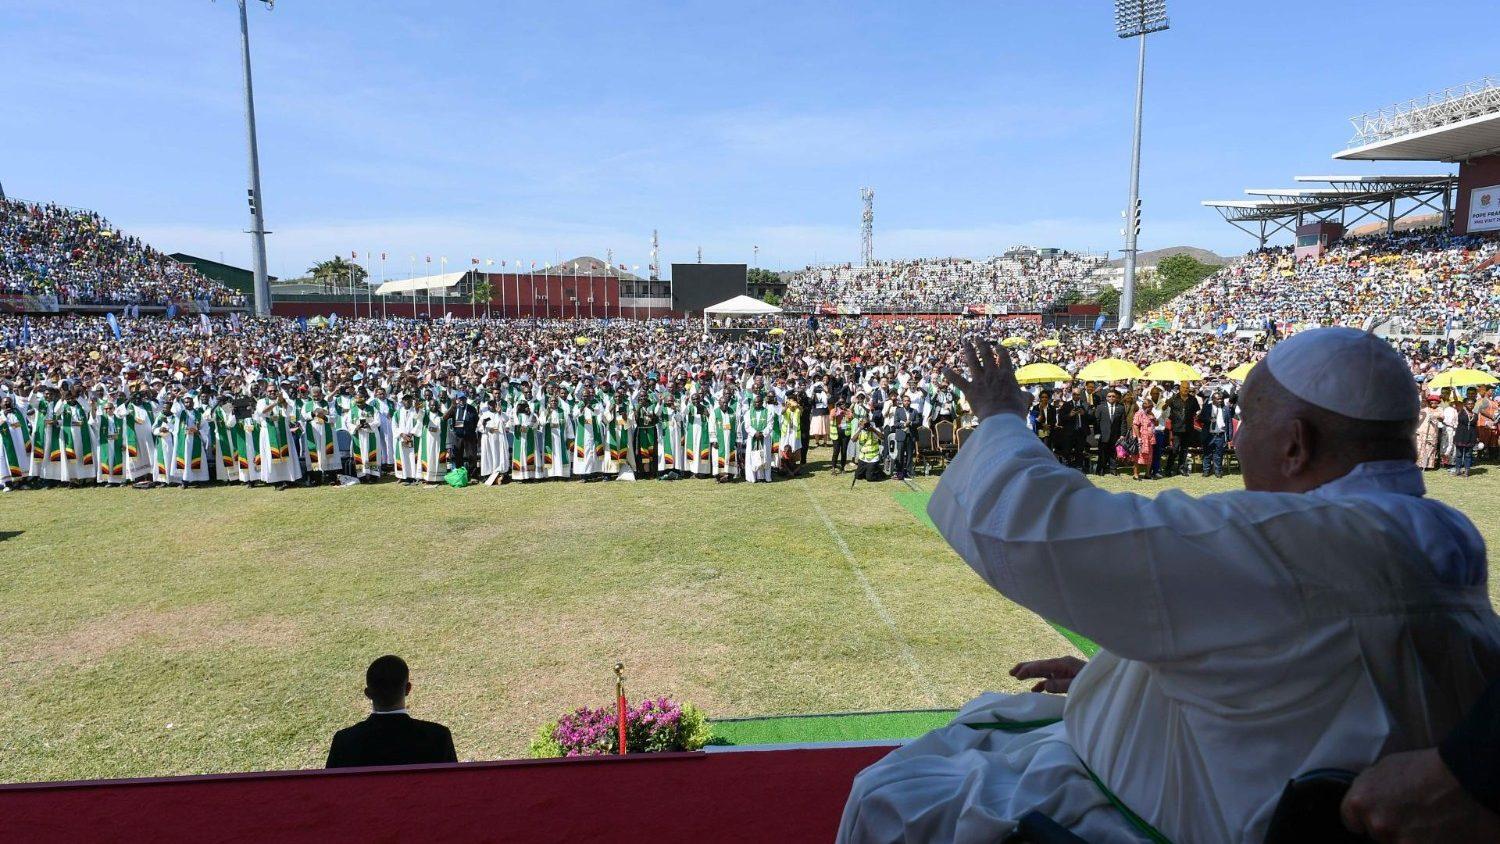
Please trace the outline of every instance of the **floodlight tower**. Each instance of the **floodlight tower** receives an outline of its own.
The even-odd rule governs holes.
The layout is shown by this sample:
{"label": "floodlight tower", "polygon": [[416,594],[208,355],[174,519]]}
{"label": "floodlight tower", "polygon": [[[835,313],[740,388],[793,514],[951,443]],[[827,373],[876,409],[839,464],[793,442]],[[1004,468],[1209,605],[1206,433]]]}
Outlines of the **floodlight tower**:
{"label": "floodlight tower", "polygon": [[873,208],[874,189],[869,187],[863,187],[860,192],[863,204],[861,235],[861,257],[863,266],[870,266],[873,261],[873,221],[874,217]]}
{"label": "floodlight tower", "polygon": [[[265,234],[259,169],[257,136],[255,120],[250,46],[246,8],[246,0],[238,0],[238,4],[242,41],[242,56],[249,169],[248,201],[251,218],[252,251],[254,284],[254,311],[257,316],[270,316],[271,303],[265,247]],[[274,0],[261,0],[269,11],[274,7]]]}
{"label": "floodlight tower", "polygon": [[653,229],[651,245],[651,259],[649,267],[649,275],[650,281],[655,282],[660,280],[658,256],[659,248],[658,230]]}
{"label": "floodlight tower", "polygon": [[1129,200],[1125,214],[1124,276],[1118,323],[1119,330],[1128,330],[1133,327],[1133,317],[1137,248],[1141,211],[1139,193],[1140,159],[1146,43],[1146,34],[1168,30],[1169,22],[1166,12],[1166,0],[1115,0],[1115,18],[1117,34],[1120,38],[1139,38],[1139,53],[1129,194]]}

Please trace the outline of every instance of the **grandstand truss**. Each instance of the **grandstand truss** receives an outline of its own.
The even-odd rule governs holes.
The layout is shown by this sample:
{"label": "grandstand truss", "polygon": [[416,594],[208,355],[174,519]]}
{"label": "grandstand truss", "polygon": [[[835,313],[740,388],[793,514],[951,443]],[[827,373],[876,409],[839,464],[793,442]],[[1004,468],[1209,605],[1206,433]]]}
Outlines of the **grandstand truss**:
{"label": "grandstand truss", "polygon": [[1258,239],[1261,248],[1265,247],[1268,238],[1284,230],[1292,231],[1309,222],[1336,222],[1348,229],[1369,218],[1385,221],[1387,234],[1393,233],[1397,222],[1424,209],[1440,214],[1444,226],[1449,225],[1458,177],[1454,175],[1412,175],[1408,176],[1297,176],[1295,182],[1327,186],[1303,188],[1246,189],[1245,194],[1260,198],[1248,200],[1205,200],[1201,204],[1215,209],[1226,222]]}
{"label": "grandstand truss", "polygon": [[1454,124],[1500,111],[1500,82],[1490,76],[1478,81],[1452,87],[1401,103],[1350,118],[1356,133],[1347,146],[1357,147]]}

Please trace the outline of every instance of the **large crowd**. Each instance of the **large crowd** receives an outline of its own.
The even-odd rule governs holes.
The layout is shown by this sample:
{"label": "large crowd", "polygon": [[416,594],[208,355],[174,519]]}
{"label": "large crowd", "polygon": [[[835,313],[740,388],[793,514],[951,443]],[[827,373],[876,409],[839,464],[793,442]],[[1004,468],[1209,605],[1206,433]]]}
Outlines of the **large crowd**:
{"label": "large crowd", "polygon": [[129,235],[125,235],[96,212],[8,199],[0,201],[0,295],[34,296],[64,305],[92,304],[109,305],[164,305],[175,302],[204,301],[217,306],[243,306],[244,297]]}
{"label": "large crowd", "polygon": [[[6,487],[66,484],[189,485],[213,481],[277,486],[393,479],[409,484],[453,482],[453,469],[491,482],[699,477],[757,482],[806,472],[809,447],[833,446],[832,469],[854,467],[870,480],[912,472],[919,430],[947,420],[961,430],[969,421],[963,398],[942,374],[964,336],[1004,334],[1015,347],[1019,363],[1052,362],[1073,373],[1099,358],[1121,358],[1143,366],[1166,359],[1189,363],[1205,376],[1184,388],[1170,382],[1065,382],[1039,387],[1030,424],[1063,461],[1086,471],[1111,472],[1124,465],[1144,478],[1193,470],[1222,473],[1232,449],[1237,384],[1229,371],[1262,357],[1270,335],[1252,339],[1206,333],[1082,332],[986,319],[893,322],[788,320],[781,331],[703,335],[693,321],[341,320],[321,329],[284,319],[187,320],[147,316],[119,319],[120,337],[101,316],[0,317],[0,446]],[[1490,344],[1407,340],[1398,344],[1418,381],[1455,366],[1493,368],[1498,351]],[[1435,447],[1445,466],[1454,464],[1454,420],[1441,420]],[[1442,391],[1443,403],[1464,398]],[[1494,413],[1485,393],[1480,410]]]}
{"label": "large crowd", "polygon": [[1472,331],[1489,329],[1500,315],[1500,265],[1491,262],[1500,252],[1500,238],[1480,235],[1455,236],[1431,229],[1396,234],[1346,239],[1327,249],[1323,256],[1295,259],[1291,247],[1276,247],[1249,254],[1173,300],[1150,317],[1189,328],[1260,327],[1269,319],[1283,326],[1314,324],[1386,329],[1395,334],[1441,334],[1455,328]]}
{"label": "large crowd", "polygon": [[1092,274],[1106,265],[1105,258],[1017,246],[1003,255],[980,260],[954,258],[883,261],[865,265],[810,266],[790,276],[784,306],[806,308],[829,306],[863,311],[902,310],[958,311],[975,306],[991,306],[1011,312],[1040,311],[1089,286]]}

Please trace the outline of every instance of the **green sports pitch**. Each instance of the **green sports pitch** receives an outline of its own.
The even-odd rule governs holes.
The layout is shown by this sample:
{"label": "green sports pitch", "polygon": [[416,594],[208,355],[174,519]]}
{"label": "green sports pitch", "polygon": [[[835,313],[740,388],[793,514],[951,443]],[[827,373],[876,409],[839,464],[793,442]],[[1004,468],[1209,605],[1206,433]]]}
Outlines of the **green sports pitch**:
{"label": "green sports pitch", "polygon": [[[538,726],[573,708],[612,702],[615,662],[624,662],[629,696],[670,694],[705,709],[722,744],[900,737],[942,722],[942,714],[987,689],[1021,690],[1005,673],[1017,661],[1076,652],[1075,644],[1041,619],[1000,597],[970,571],[921,516],[936,477],[872,485],[829,474],[816,459],[806,479],[729,487],[699,481],[410,488],[391,485],[286,490],[213,487],[186,490],[70,489],[14,492],[0,498],[0,647],[10,699],[0,714],[0,782],[316,767],[322,764],[331,732],[363,717],[362,672],[373,656],[399,653],[413,666],[412,712],[450,725],[463,760],[521,757]],[[1431,493],[1469,513],[1492,545],[1500,540],[1500,471],[1465,479],[1428,474]],[[1113,490],[1153,493],[1175,485],[1197,494],[1236,488],[1238,478],[1135,483],[1124,477],[1105,482]],[[890,711],[908,715],[822,719],[764,717]]]}

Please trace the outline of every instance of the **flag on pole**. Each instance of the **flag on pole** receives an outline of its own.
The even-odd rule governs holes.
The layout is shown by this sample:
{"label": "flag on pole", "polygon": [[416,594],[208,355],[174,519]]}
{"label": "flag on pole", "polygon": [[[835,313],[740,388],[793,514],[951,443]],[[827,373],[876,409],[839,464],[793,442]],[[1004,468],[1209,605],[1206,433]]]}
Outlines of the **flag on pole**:
{"label": "flag on pole", "polygon": [[358,255],[357,251],[351,251],[351,260],[358,261]]}
{"label": "flag on pole", "polygon": [[480,262],[480,259],[476,257],[471,257],[471,265],[477,266]]}
{"label": "flag on pole", "polygon": [[23,319],[20,334],[20,341],[22,345],[29,345],[31,340],[31,333],[29,321],[29,316],[23,315]]}
{"label": "flag on pole", "polygon": [[107,321],[114,337],[118,341],[121,337],[121,330],[116,314],[112,313],[107,314]]}
{"label": "flag on pole", "polygon": [[1097,332],[1101,331],[1106,321],[1106,315],[1101,312],[1095,322],[1093,330]]}
{"label": "flag on pole", "polygon": [[230,323],[235,332],[239,330],[241,325],[239,312],[231,312]]}
{"label": "flag on pole", "polygon": [[297,319],[297,323],[300,331],[305,333],[308,328],[308,319],[304,316],[299,316]]}
{"label": "flag on pole", "polygon": [[173,303],[169,303],[166,310],[166,315],[167,319],[174,319],[177,313],[177,307],[175,302]]}
{"label": "flag on pole", "polygon": [[206,335],[210,335],[212,331],[211,323],[208,314],[200,312],[200,325],[202,332]]}

